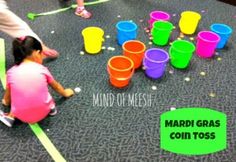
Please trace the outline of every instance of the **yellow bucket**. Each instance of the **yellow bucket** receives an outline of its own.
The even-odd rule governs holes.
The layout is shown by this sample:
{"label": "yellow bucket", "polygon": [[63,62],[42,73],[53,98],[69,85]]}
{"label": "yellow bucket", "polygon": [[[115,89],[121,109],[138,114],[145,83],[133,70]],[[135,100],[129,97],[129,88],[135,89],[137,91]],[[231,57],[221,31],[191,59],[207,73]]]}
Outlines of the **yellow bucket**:
{"label": "yellow bucket", "polygon": [[201,18],[201,15],[199,13],[191,11],[185,11],[181,13],[181,17],[179,22],[179,26],[182,33],[187,34],[193,34],[196,30],[199,22]]}
{"label": "yellow bucket", "polygon": [[84,29],[83,28],[82,35],[84,39],[84,43],[85,51],[88,53],[92,54],[96,54],[100,52],[102,48],[102,44],[104,40],[103,35],[104,35],[104,31],[101,28],[97,27],[88,27]]}

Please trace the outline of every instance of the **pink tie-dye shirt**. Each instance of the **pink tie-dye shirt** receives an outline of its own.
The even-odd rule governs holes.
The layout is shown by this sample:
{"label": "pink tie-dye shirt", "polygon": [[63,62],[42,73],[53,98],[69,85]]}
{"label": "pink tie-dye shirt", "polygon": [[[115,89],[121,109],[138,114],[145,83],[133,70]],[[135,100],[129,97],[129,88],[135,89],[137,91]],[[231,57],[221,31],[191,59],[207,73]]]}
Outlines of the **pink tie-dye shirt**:
{"label": "pink tie-dye shirt", "polygon": [[34,123],[39,121],[46,117],[50,111],[50,110],[55,104],[48,90],[48,84],[52,82],[54,79],[50,72],[49,72],[47,68],[40,64],[33,62],[24,62],[19,65],[16,65],[9,69],[7,73],[7,86],[10,90],[11,94],[11,111],[15,117],[19,119],[24,122],[30,123]]}

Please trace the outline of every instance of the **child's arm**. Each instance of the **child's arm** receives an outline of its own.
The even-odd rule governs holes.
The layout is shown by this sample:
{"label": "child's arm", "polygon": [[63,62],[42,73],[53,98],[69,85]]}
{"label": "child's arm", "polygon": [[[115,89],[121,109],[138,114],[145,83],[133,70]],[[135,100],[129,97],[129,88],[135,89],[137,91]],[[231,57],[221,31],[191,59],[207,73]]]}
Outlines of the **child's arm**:
{"label": "child's arm", "polygon": [[74,95],[74,91],[73,90],[68,88],[69,89],[64,89],[62,85],[56,81],[55,80],[53,81],[49,84],[56,92],[64,97],[72,97],[70,96]]}
{"label": "child's arm", "polygon": [[3,105],[8,106],[9,106],[11,101],[10,94],[10,89],[8,88],[7,87],[3,97],[2,102]]}

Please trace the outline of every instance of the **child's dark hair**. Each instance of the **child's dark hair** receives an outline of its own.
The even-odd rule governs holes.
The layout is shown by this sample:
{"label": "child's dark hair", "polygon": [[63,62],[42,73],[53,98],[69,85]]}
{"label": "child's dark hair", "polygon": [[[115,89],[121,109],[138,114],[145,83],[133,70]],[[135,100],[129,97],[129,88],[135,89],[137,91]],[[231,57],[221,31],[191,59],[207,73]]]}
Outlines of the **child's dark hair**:
{"label": "child's dark hair", "polygon": [[40,42],[36,39],[34,37],[28,36],[24,36],[26,37],[17,38],[13,41],[12,45],[13,49],[13,53],[14,59],[15,64],[19,65],[26,57],[31,55],[34,50],[38,50],[42,51],[42,46]]}

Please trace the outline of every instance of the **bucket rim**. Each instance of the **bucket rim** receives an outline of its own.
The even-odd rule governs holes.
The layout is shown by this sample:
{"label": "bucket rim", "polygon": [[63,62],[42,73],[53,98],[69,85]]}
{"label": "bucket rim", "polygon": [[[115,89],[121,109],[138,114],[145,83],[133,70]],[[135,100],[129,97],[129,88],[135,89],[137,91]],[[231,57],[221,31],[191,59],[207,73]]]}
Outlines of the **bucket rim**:
{"label": "bucket rim", "polygon": [[[133,67],[134,69],[134,62],[129,58],[125,56],[119,55],[120,56],[115,56],[111,57],[108,61],[108,67],[109,67],[114,70],[121,72],[128,71],[132,69]],[[118,69],[112,66],[111,63],[112,60],[116,58],[123,58],[128,60],[131,64],[128,68],[124,69]]]}
{"label": "bucket rim", "polygon": [[[157,24],[157,23],[164,23],[170,25],[172,31],[174,26],[175,26],[170,22],[169,21],[163,21],[164,20],[156,21],[153,23],[153,29],[152,30],[155,28],[155,24]],[[167,29],[163,29],[163,28],[157,30],[167,30]],[[169,30],[169,29],[168,29]]]}
{"label": "bucket rim", "polygon": [[136,42],[142,44],[144,48],[143,50],[139,51],[138,52],[144,52],[146,49],[146,45],[142,42],[138,40],[131,40],[124,42],[122,46],[122,49],[130,53],[134,54],[138,53],[136,52],[135,52],[128,50],[125,48],[125,44],[132,42]]}
{"label": "bucket rim", "polygon": [[193,47],[193,50],[189,51],[187,51],[193,53],[194,52],[196,48],[194,44],[191,42],[184,40],[175,40],[172,44],[169,50],[172,48],[173,48],[180,53],[187,53],[185,52],[184,52],[174,47],[173,44],[180,42],[184,42],[187,43]]}
{"label": "bucket rim", "polygon": [[91,26],[84,28],[81,33],[82,33],[83,36],[85,36],[85,32],[90,29],[95,28],[93,29],[97,29],[101,31],[101,36],[105,35],[104,34],[104,30],[102,28],[95,26]]}
{"label": "bucket rim", "polygon": [[152,14],[156,13],[160,13],[166,15],[166,16],[165,20],[169,20],[170,18],[170,14],[164,11],[159,10],[155,10],[155,11],[150,12],[149,16],[153,19],[156,20],[160,20],[155,18],[154,18]]}
{"label": "bucket rim", "polygon": [[[159,63],[168,62],[169,58],[169,56],[168,52],[162,49],[158,48],[151,48],[147,50],[144,55],[145,55],[144,59],[146,59],[151,62],[155,63]],[[150,51],[155,51],[153,50],[158,51],[160,51],[166,54],[167,58],[165,60],[159,61],[151,60],[151,59],[147,57],[147,53]]]}
{"label": "bucket rim", "polygon": [[131,73],[128,77],[116,77],[112,75],[109,69],[109,67],[107,67],[107,71],[110,76],[110,78],[112,78],[116,80],[123,81],[130,80],[132,77],[134,73],[135,70],[134,67]]}
{"label": "bucket rim", "polygon": [[120,24],[124,23],[128,23],[134,25],[134,29],[126,30],[123,29],[122,30],[123,31],[128,32],[132,31],[137,30],[138,26],[133,22],[129,21],[120,21],[116,24],[116,28],[120,30],[121,30],[119,26]]}
{"label": "bucket rim", "polygon": [[[213,32],[223,34],[231,34],[233,31],[233,29],[229,26],[225,24],[221,23],[215,23],[211,25],[210,28]],[[215,26],[221,26],[225,27],[228,31],[229,32],[220,32],[214,29]]]}
{"label": "bucket rim", "polygon": [[[211,31],[204,30],[204,31],[199,32],[197,36],[199,40],[199,38],[200,38],[205,41],[207,42],[211,42],[211,43],[215,42],[219,42],[220,40],[220,36],[217,34]],[[202,36],[200,35],[204,33],[209,33],[217,37],[217,40],[214,41],[208,40],[202,37]]]}
{"label": "bucket rim", "polygon": [[[199,13],[194,11],[186,10],[187,11],[183,11],[181,14],[181,17],[188,13],[191,13],[189,14],[194,15],[199,21],[201,18],[201,14],[199,14]],[[192,18],[191,17],[191,19],[192,19]]]}

